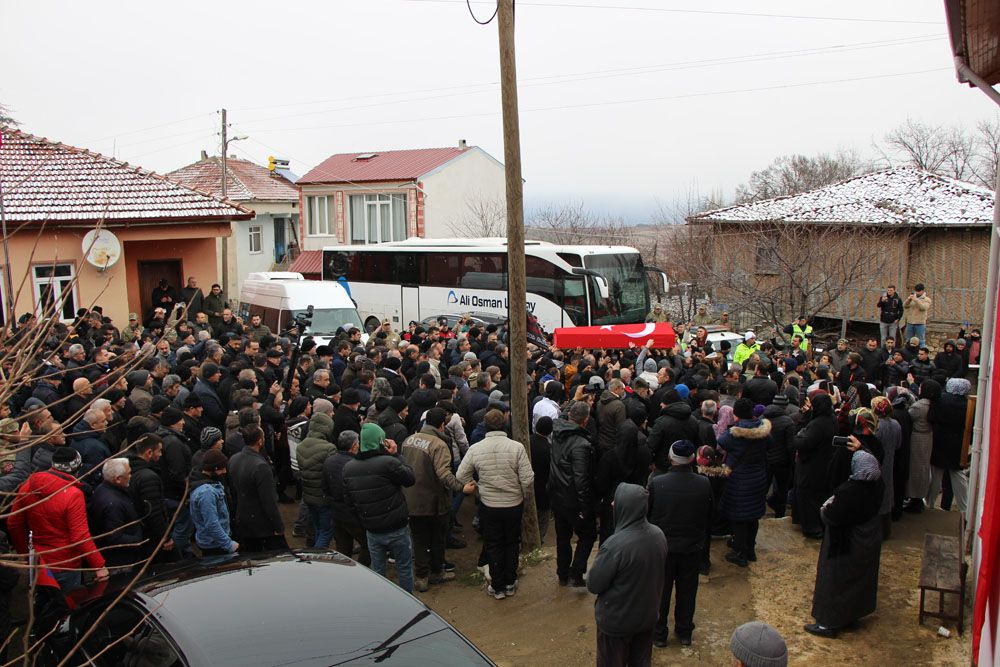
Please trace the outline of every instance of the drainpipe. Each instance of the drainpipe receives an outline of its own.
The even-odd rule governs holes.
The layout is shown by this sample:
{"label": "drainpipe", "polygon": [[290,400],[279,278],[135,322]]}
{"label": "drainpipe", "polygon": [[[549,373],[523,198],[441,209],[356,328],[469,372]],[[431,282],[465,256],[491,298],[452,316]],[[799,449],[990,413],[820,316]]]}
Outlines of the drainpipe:
{"label": "drainpipe", "polygon": [[[990,247],[987,283],[986,287],[979,376],[977,386],[977,397],[971,447],[970,478],[972,482],[967,506],[966,543],[973,544],[979,516],[980,469],[983,462],[982,454],[983,426],[991,378],[994,336],[994,326],[996,318],[998,275],[1000,268],[1000,205],[1000,170],[999,168],[995,185],[995,196],[993,222],[990,234]],[[1000,93],[969,68],[961,58],[955,57],[955,65],[958,72],[1000,106]],[[992,443],[997,445],[996,455],[1000,456],[1000,443]],[[974,559],[978,560],[978,555],[974,554]]]}

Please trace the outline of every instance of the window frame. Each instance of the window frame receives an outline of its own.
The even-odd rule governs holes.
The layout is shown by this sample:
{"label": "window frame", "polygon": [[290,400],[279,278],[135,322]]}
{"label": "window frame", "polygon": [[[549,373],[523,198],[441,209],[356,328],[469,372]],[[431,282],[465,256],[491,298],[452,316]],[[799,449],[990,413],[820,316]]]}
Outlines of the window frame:
{"label": "window frame", "polygon": [[[331,226],[330,213],[330,200],[334,197],[330,195],[315,194],[317,195],[306,195],[306,232],[308,237],[326,237],[335,235],[335,224]],[[320,200],[322,203],[323,215],[320,217]]]}
{"label": "window frame", "polygon": [[[42,306],[42,288],[46,285],[58,284],[58,296],[53,293],[53,303],[56,303],[62,299],[63,289],[62,283],[69,281],[71,289],[70,299],[64,302],[60,317],[60,322],[69,322],[74,320],[80,303],[75,264],[71,262],[44,262],[31,265],[32,291],[34,302],[34,313],[40,318],[44,317]],[[67,276],[59,276],[53,275],[38,277],[38,269],[50,269],[54,275],[59,267],[69,267],[69,272]],[[64,317],[68,305],[72,312],[72,316]]]}
{"label": "window frame", "polygon": [[[248,228],[248,242],[249,254],[263,254],[263,229],[262,225],[250,225]],[[254,238],[256,235],[256,249],[254,246]]]}
{"label": "window frame", "polygon": [[[377,193],[352,193],[348,195],[348,237],[352,245],[363,245],[406,240],[407,232],[409,199],[406,193],[387,192]],[[360,221],[360,234],[355,234],[356,222],[354,213],[355,205],[355,198],[361,198],[364,212],[364,220]],[[402,199],[402,221],[396,221],[394,215],[395,203],[397,199]],[[397,227],[402,233],[402,238],[395,238]],[[389,238],[383,238],[383,229],[387,230]],[[383,219],[383,212],[387,212],[388,220]],[[375,239],[371,238],[374,229]]]}

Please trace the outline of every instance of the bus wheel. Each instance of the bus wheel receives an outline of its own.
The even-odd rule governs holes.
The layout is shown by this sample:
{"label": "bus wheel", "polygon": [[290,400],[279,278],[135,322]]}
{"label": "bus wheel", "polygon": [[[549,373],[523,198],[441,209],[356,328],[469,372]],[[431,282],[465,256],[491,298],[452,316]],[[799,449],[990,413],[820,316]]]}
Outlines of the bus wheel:
{"label": "bus wheel", "polygon": [[367,333],[372,334],[376,331],[381,324],[381,322],[378,318],[374,317],[369,317],[365,322],[364,326]]}

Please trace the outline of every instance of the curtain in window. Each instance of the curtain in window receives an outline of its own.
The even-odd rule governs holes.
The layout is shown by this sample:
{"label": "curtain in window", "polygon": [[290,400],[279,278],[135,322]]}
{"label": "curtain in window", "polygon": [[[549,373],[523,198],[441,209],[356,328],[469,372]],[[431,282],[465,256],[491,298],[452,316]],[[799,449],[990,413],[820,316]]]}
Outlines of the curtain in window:
{"label": "curtain in window", "polygon": [[392,235],[391,237],[393,241],[400,241],[405,240],[407,236],[406,229],[407,220],[406,199],[406,194],[398,194],[392,196]]}
{"label": "curtain in window", "polygon": [[391,202],[392,196],[379,195],[379,224],[380,232],[379,241],[384,242],[392,240],[391,233]]}
{"label": "curtain in window", "polygon": [[350,198],[350,226],[351,230],[350,243],[355,244],[361,244],[365,243],[366,235],[365,236],[366,211],[365,196],[361,195],[352,195]]}
{"label": "curtain in window", "polygon": [[378,243],[378,195],[369,195],[367,198],[367,243]]}

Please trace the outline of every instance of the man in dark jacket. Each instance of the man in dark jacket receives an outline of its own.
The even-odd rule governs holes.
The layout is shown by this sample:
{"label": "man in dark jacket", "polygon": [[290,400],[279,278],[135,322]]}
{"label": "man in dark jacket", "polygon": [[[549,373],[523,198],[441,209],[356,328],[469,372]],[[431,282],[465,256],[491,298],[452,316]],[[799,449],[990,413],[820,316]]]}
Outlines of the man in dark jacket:
{"label": "man in dark jacket", "polygon": [[938,369],[947,373],[948,378],[955,378],[964,376],[965,364],[961,354],[957,352],[954,340],[949,339],[945,343],[942,351],[937,354],[934,358],[934,366]]}
{"label": "man in dark jacket", "polygon": [[[192,453],[184,438],[183,432],[184,418],[181,411],[173,407],[168,407],[163,410],[161,417],[161,426],[156,432],[163,442],[163,453],[159,463],[159,471],[164,484],[164,493],[168,510],[171,514],[180,504],[185,495],[187,480],[192,470]],[[176,518],[171,536],[176,545],[178,556],[183,557],[190,555],[190,541],[194,531],[190,518],[189,508],[186,502]]]}
{"label": "man in dark jacket", "polygon": [[[589,403],[581,401],[573,404],[566,419],[555,420],[553,427],[548,494],[554,518],[557,547],[557,574],[560,585],[585,586],[583,576],[586,571],[588,558],[596,538],[594,480],[594,449],[586,428],[590,415]],[[575,533],[578,543],[574,552],[570,543]]]}
{"label": "man in dark jacket", "polygon": [[772,404],[766,407],[763,416],[772,423],[771,440],[768,446],[767,456],[768,488],[773,490],[768,502],[774,513],[775,518],[784,518],[786,511],[787,499],[792,477],[792,456],[794,439],[798,429],[795,422],[788,412],[789,399],[784,393],[774,396]]}
{"label": "man in dark jacket", "polygon": [[352,554],[355,542],[360,546],[360,552],[356,560],[363,565],[369,566],[371,561],[366,534],[355,509],[348,505],[345,495],[343,472],[345,465],[354,459],[360,448],[359,433],[352,431],[343,431],[338,437],[336,445],[338,452],[326,459],[323,465],[322,488],[330,503],[333,522],[333,533],[337,551],[348,555]]}
{"label": "man in dark jacket", "polygon": [[419,388],[412,393],[409,400],[409,418],[408,427],[410,432],[417,431],[422,417],[426,411],[432,408],[436,405],[438,398],[438,394],[435,388],[435,383],[434,376],[429,373],[424,373],[419,378]]}
{"label": "man in dark jacket", "polygon": [[384,577],[387,569],[387,558],[390,551],[395,559],[400,588],[413,593],[413,566],[412,547],[408,525],[408,508],[402,488],[412,486],[415,482],[414,471],[405,462],[395,456],[397,449],[396,443],[385,438],[385,432],[377,424],[367,423],[361,429],[359,452],[354,460],[346,463],[343,470],[344,498],[348,507],[356,512],[366,532],[373,570]]}
{"label": "man in dark jacket", "polygon": [[614,499],[616,530],[601,546],[588,576],[587,586],[589,591],[597,595],[595,614],[597,629],[597,666],[649,665],[651,660],[653,628],[657,620],[667,558],[667,541],[660,529],[646,520],[649,494],[640,486],[622,482],[616,491]]}
{"label": "man in dark jacket", "polygon": [[674,614],[674,631],[681,645],[690,646],[694,626],[693,620],[696,604],[699,570],[708,527],[713,513],[713,496],[709,479],[694,471],[695,447],[688,441],[673,442],[670,452],[671,467],[666,474],[655,476],[649,484],[649,521],[663,531],[669,546],[669,553],[665,561],[665,577],[653,639],[658,648],[667,645],[669,611],[673,588],[677,587]]}
{"label": "man in dark jacket", "polygon": [[274,475],[270,464],[261,451],[264,439],[263,431],[257,426],[243,427],[244,448],[229,460],[229,475],[236,506],[234,531],[241,546],[241,552],[261,552],[288,548],[284,535],[284,526],[279,510]]}
{"label": "man in dark jacket", "polygon": [[626,420],[626,409],[622,397],[625,393],[624,383],[617,378],[610,381],[598,401],[596,413],[598,429],[598,446],[601,452],[606,452],[616,448],[617,438],[618,427]]}
{"label": "man in dark jacket", "polygon": [[767,368],[761,364],[758,364],[754,372],[754,376],[745,382],[741,396],[750,400],[756,405],[770,405],[774,397],[778,392],[778,386],[768,375]]}
{"label": "man in dark jacket", "polygon": [[883,366],[889,355],[884,347],[880,346],[879,341],[873,337],[869,337],[865,347],[860,353],[862,361],[861,366],[864,370],[868,382],[882,386]]}
{"label": "man in dark jacket", "polygon": [[110,568],[132,566],[142,561],[141,543],[143,539],[142,527],[129,490],[131,471],[127,459],[116,458],[106,461],[102,468],[103,480],[92,496],[88,513],[88,520],[91,533],[98,536],[95,541],[105,559],[106,566]]}
{"label": "man in dark jacket", "polygon": [[880,312],[879,318],[880,336],[882,342],[890,338],[895,338],[899,328],[899,321],[902,317],[904,312],[902,300],[896,292],[895,286],[889,285],[886,290],[877,303],[877,307]]}
{"label": "man in dark jacket", "polygon": [[297,463],[302,486],[302,498],[312,518],[314,529],[313,546],[322,549],[329,547],[333,534],[333,525],[331,503],[323,489],[324,465],[327,459],[335,454],[336,448],[333,443],[334,421],[325,413],[314,413],[310,420],[307,436],[301,440],[296,448]]}
{"label": "man in dark jacket", "polygon": [[218,364],[207,362],[201,366],[201,376],[196,382],[193,393],[201,399],[203,408],[202,422],[203,426],[213,426],[222,430],[225,424],[226,411],[216,389],[221,378],[221,372]]}
{"label": "man in dark jacket", "polygon": [[383,368],[377,372],[376,377],[384,378],[389,381],[394,396],[398,396],[402,397],[406,392],[406,379],[399,373],[402,363],[400,359],[395,357],[390,357],[383,362]]}
{"label": "man in dark jacket", "polygon": [[682,400],[676,390],[671,390],[665,393],[661,404],[662,408],[648,435],[647,444],[653,456],[653,461],[658,473],[670,470],[669,451],[670,445],[677,440],[688,440],[699,446],[703,444],[700,440],[698,423],[692,412],[690,403]]}
{"label": "man in dark jacket", "polygon": [[350,388],[343,391],[341,401],[334,414],[332,423],[333,431],[331,442],[338,437],[340,433],[346,430],[350,430],[356,432],[360,432],[361,426],[361,422],[358,411],[360,406],[360,398],[357,389]]}
{"label": "man in dark jacket", "polygon": [[[169,522],[169,518],[164,497],[164,485],[156,469],[162,455],[163,445],[161,438],[153,433],[147,433],[138,439],[133,445],[128,457],[131,473],[129,487],[138,515],[142,518],[143,532],[147,540],[143,549],[143,556],[148,557],[166,533]],[[156,559],[162,561],[173,560],[174,543],[172,539],[166,539]]]}
{"label": "man in dark jacket", "polygon": [[409,434],[406,424],[409,416],[407,400],[401,396],[394,395],[389,401],[389,405],[376,416],[375,421],[385,432],[385,438],[401,443]]}

